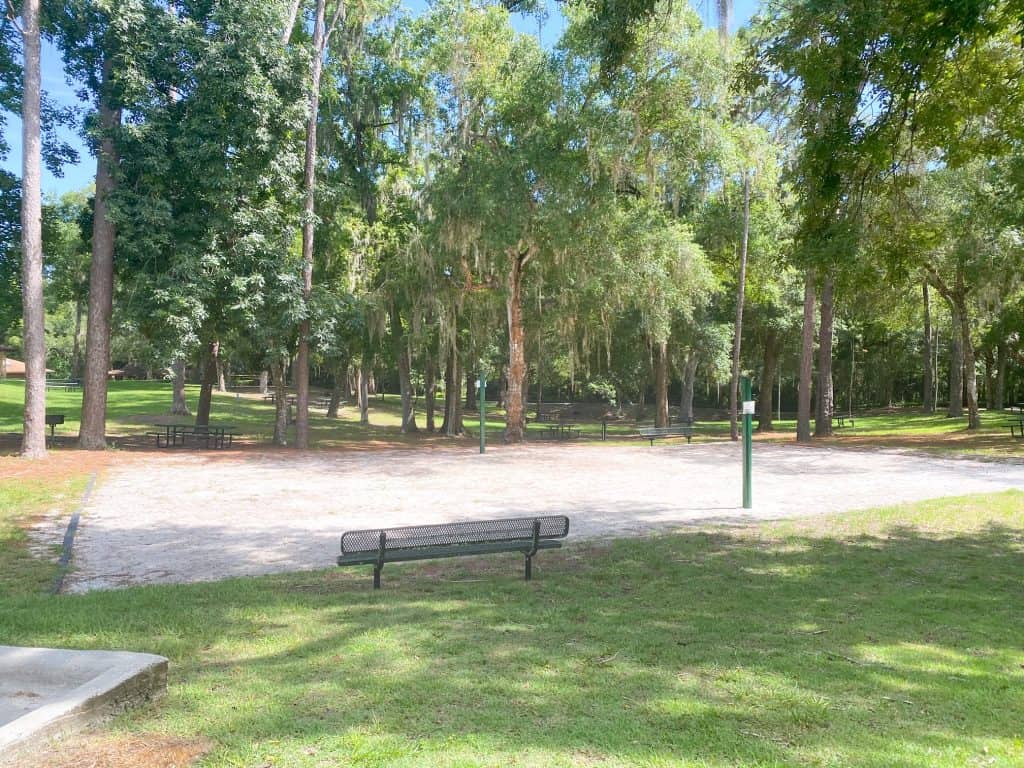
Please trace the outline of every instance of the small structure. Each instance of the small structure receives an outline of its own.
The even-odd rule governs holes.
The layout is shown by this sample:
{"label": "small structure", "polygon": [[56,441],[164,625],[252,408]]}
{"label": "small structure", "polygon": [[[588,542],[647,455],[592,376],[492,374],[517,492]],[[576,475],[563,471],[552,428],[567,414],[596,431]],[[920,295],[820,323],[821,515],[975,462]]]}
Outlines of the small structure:
{"label": "small structure", "polygon": [[[12,378],[15,379],[24,379],[26,374],[26,367],[24,362],[6,356],[6,352],[0,354],[0,360],[2,360],[2,365],[0,379]],[[46,368],[46,374],[54,373],[52,369]],[[12,348],[6,346],[6,351],[12,351]]]}
{"label": "small structure", "polygon": [[[7,376],[7,355],[14,350],[12,347],[5,345],[0,345],[0,380],[5,380]],[[23,364],[21,368],[24,368]]]}

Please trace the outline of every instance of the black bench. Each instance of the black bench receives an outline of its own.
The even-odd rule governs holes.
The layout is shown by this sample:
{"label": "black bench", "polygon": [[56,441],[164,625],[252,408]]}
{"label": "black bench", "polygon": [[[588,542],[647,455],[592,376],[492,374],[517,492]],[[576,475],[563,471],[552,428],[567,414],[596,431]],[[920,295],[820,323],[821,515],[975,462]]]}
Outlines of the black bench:
{"label": "black bench", "polygon": [[45,424],[51,428],[51,437],[54,437],[55,426],[65,424],[65,414],[45,414]]}
{"label": "black bench", "polygon": [[838,415],[834,415],[832,418],[832,424],[833,428],[837,428],[854,427],[855,425],[854,417]]}
{"label": "black bench", "polygon": [[1011,438],[1015,437],[1024,438],[1024,418],[1022,418],[1017,422],[1011,422],[1009,426],[1011,434]]}
{"label": "black bench", "polygon": [[648,439],[652,447],[656,439],[676,437],[685,437],[688,444],[691,443],[693,432],[693,423],[682,424],[665,427],[643,427],[639,429],[639,436],[644,439]]}
{"label": "black bench", "polygon": [[363,530],[346,532],[341,538],[341,554],[337,559],[338,566],[361,565],[374,565],[373,582],[375,590],[380,587],[380,576],[384,563],[505,552],[521,552],[525,557],[525,579],[530,581],[532,574],[532,558],[539,550],[559,548],[569,529],[569,521],[567,516],[543,516]]}

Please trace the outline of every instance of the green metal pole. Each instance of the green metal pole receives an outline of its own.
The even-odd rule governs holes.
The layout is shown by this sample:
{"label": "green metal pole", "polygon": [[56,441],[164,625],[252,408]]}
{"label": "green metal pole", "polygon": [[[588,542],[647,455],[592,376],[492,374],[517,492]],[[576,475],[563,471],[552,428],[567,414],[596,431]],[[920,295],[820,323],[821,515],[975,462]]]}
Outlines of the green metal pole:
{"label": "green metal pole", "polygon": [[752,509],[752,422],[753,416],[748,404],[752,403],[751,388],[751,381],[749,377],[744,376],[741,380],[742,399],[744,403],[743,426],[743,508]]}
{"label": "green metal pole", "polygon": [[479,450],[481,454],[485,453],[486,443],[486,408],[485,401],[486,379],[485,373],[481,371],[478,383],[479,391],[479,404],[480,418],[479,420],[480,446]]}

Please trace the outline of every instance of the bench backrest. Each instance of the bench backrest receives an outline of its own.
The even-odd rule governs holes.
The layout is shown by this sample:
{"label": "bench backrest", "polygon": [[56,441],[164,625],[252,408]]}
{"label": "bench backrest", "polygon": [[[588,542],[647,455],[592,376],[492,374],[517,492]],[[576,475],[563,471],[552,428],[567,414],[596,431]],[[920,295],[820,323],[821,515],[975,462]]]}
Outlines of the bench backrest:
{"label": "bench backrest", "polygon": [[47,414],[45,417],[45,423],[48,425],[60,425],[64,424],[65,418],[64,414]]}
{"label": "bench backrest", "polygon": [[519,541],[533,541],[535,521],[539,523],[539,539],[554,539],[567,537],[569,526],[568,516],[529,517],[374,529],[345,532],[341,539],[341,550],[343,554],[379,551],[383,532],[386,550],[408,549]]}
{"label": "bench backrest", "polygon": [[667,434],[682,433],[692,431],[693,427],[692,423],[685,423],[664,427],[643,427],[639,428],[639,432],[643,435],[652,435]]}

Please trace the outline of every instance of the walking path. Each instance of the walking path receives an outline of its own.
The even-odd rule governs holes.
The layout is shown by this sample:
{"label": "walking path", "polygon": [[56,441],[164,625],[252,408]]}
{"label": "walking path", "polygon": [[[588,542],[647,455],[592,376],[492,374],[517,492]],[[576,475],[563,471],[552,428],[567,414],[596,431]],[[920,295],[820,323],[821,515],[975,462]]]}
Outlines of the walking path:
{"label": "walking path", "polygon": [[81,518],[68,589],[79,591],[144,583],[181,582],[332,566],[342,531],[368,527],[540,513],[567,513],[573,522],[570,540],[602,535],[629,536],[701,522],[733,522],[813,515],[938,497],[1024,487],[1024,466],[884,452],[759,445],[755,447],[754,510],[741,509],[741,456],[739,444],[671,444],[629,447],[550,445],[495,449],[482,456],[469,450],[451,449],[227,456],[183,455],[160,456],[115,467],[95,491]]}

